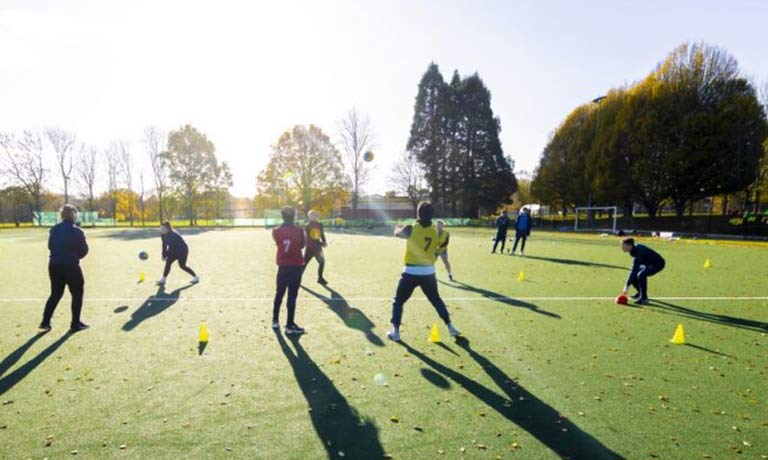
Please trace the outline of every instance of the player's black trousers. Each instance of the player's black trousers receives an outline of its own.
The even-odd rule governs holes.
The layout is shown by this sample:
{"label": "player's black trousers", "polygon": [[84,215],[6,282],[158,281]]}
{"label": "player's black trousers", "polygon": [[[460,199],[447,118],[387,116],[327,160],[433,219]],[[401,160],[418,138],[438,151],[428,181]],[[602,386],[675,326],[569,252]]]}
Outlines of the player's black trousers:
{"label": "player's black trousers", "polygon": [[318,263],[318,279],[322,279],[324,271],[325,265],[325,261],[324,254],[322,248],[315,249],[307,249],[305,252],[304,269],[312,258],[316,258]]}
{"label": "player's black trousers", "polygon": [[280,309],[286,290],[288,294],[287,303],[287,318],[286,325],[290,326],[294,324],[295,318],[296,302],[304,268],[303,266],[279,266],[277,276],[277,288],[274,300],[273,311],[273,322],[278,322]]}
{"label": "player's black trousers", "polygon": [[170,256],[166,258],[165,265],[163,273],[163,277],[167,277],[170,272],[172,264],[177,261],[180,268],[195,278],[196,275],[194,271],[186,265],[187,260],[188,256],[188,251],[177,256]]}
{"label": "player's black trousers", "polygon": [[518,244],[520,241],[522,242],[521,247],[521,253],[523,253],[525,249],[525,246],[528,234],[523,232],[516,232],[515,239],[512,252],[516,252]]}
{"label": "player's black trousers", "polygon": [[630,280],[630,284],[636,289],[640,295],[640,299],[644,300],[648,300],[647,282],[647,278],[661,272],[665,268],[665,264],[660,265],[651,265],[641,266],[635,278]]}
{"label": "player's black trousers", "polygon": [[435,275],[424,275],[420,276],[403,273],[399,282],[394,300],[392,306],[392,317],[391,322],[395,327],[400,327],[403,311],[403,306],[411,296],[416,287],[420,287],[422,291],[433,306],[440,317],[446,324],[450,324],[450,315],[444,302],[439,296],[436,277]]}
{"label": "player's black trousers", "polygon": [[503,253],[507,236],[507,231],[498,230],[496,236],[493,247],[493,252],[496,252],[497,245],[501,242],[501,253]]}
{"label": "player's black trousers", "polygon": [[80,321],[84,291],[84,279],[82,271],[79,266],[64,265],[49,265],[48,269],[51,287],[51,292],[45,306],[43,317],[42,325],[49,325],[55,310],[64,293],[65,288],[68,287],[72,298],[71,310],[72,314],[71,325],[77,325]]}

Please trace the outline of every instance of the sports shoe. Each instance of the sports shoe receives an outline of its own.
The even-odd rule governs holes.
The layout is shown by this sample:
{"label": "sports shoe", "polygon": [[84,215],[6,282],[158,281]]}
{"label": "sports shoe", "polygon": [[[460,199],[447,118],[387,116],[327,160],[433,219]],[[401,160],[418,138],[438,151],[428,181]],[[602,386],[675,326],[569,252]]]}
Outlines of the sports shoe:
{"label": "sports shoe", "polygon": [[51,330],[52,328],[50,323],[46,323],[44,322],[39,325],[38,329],[41,331],[47,332]]}
{"label": "sports shoe", "polygon": [[452,337],[457,337],[461,335],[460,331],[455,328],[452,324],[449,324],[448,323],[447,328],[449,332]]}
{"label": "sports shoe", "polygon": [[305,333],[305,329],[295,324],[287,325],[286,325],[284,330],[286,334],[294,334],[298,335],[303,334]]}
{"label": "sports shoe", "polygon": [[392,330],[387,333],[387,337],[391,340],[397,342],[401,341],[400,340],[400,336],[399,331],[397,328],[393,328]]}
{"label": "sports shoe", "polygon": [[452,275],[452,274],[449,273],[449,279],[452,283],[454,280],[454,279]]}
{"label": "sports shoe", "polygon": [[638,300],[642,297],[641,296],[640,292],[638,292],[630,297],[634,300]]}
{"label": "sports shoe", "polygon": [[156,281],[156,283],[158,286],[162,286],[166,284],[166,277],[162,277]]}
{"label": "sports shoe", "polygon": [[318,278],[317,283],[323,285],[327,285],[328,283],[328,281],[321,277],[322,278]]}
{"label": "sports shoe", "polygon": [[194,276],[190,281],[190,283],[195,284],[199,283],[200,281],[199,277],[198,276]]}
{"label": "sports shoe", "polygon": [[642,298],[637,300],[633,303],[636,305],[647,305],[649,302],[647,298]]}
{"label": "sports shoe", "polygon": [[271,326],[273,330],[279,330],[279,322],[275,321],[273,321]]}
{"label": "sports shoe", "polygon": [[79,322],[72,325],[71,324],[70,331],[74,333],[81,331],[89,328],[90,326],[82,322]]}

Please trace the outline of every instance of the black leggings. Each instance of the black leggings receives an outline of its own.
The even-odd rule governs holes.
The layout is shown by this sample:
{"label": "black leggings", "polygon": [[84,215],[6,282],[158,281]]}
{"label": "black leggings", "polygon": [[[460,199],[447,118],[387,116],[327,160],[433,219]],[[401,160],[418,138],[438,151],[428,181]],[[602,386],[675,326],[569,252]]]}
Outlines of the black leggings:
{"label": "black leggings", "polygon": [[523,232],[516,232],[514,244],[512,252],[516,252],[518,244],[518,242],[522,241],[521,248],[521,253],[523,253],[525,248],[525,245],[528,234]]}
{"label": "black leggings", "polygon": [[277,276],[277,288],[274,300],[273,309],[273,323],[279,322],[279,313],[283,298],[286,292],[288,292],[287,307],[287,317],[286,326],[294,325],[295,317],[296,302],[304,268],[303,266],[279,266]]}
{"label": "black leggings", "polygon": [[324,254],[322,248],[312,250],[308,249],[305,251],[304,270],[312,258],[316,258],[319,265],[318,270],[318,278],[322,280],[325,265],[325,261]]}
{"label": "black leggings", "polygon": [[493,250],[491,251],[495,252],[499,243],[501,243],[501,251],[503,254],[507,235],[507,231],[497,231],[497,233],[494,241]]}
{"label": "black leggings", "polygon": [[423,292],[437,312],[440,317],[446,324],[450,324],[450,318],[449,313],[445,304],[438,292],[437,281],[435,275],[426,275],[420,276],[403,273],[397,287],[396,294],[392,306],[392,316],[391,323],[396,327],[400,327],[403,311],[403,306],[411,296],[416,287],[420,287]]}
{"label": "black leggings", "polygon": [[186,265],[188,254],[189,253],[185,253],[178,256],[169,256],[166,258],[165,265],[163,273],[163,277],[167,277],[170,272],[172,264],[176,261],[178,261],[178,264],[181,269],[191,275],[191,276],[196,277],[196,275],[194,271]]}
{"label": "black leggings", "polygon": [[49,324],[56,308],[64,293],[65,287],[68,287],[72,297],[72,302],[71,306],[72,316],[71,325],[79,324],[82,307],[84,291],[84,279],[82,271],[79,266],[58,265],[49,265],[48,269],[51,287],[51,292],[45,306],[43,321],[44,326]]}

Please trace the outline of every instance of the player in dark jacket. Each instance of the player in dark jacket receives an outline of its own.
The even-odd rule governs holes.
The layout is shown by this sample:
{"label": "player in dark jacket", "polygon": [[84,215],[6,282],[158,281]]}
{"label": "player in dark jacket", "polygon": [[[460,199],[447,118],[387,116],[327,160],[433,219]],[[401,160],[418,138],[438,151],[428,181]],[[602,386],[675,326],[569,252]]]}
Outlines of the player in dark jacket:
{"label": "player in dark jacket", "polygon": [[70,330],[76,332],[90,327],[80,320],[84,291],[84,279],[79,260],[85,257],[89,250],[84,233],[76,224],[78,211],[74,205],[65,204],[61,210],[62,222],[51,228],[48,241],[48,248],[50,252],[48,270],[51,287],[51,293],[46,303],[40,329],[46,331],[51,330],[51,320],[55,310],[64,293],[65,287],[68,287],[72,297],[71,311],[72,315]]}
{"label": "player in dark jacket", "polygon": [[170,222],[166,221],[161,224],[162,253],[162,257],[165,262],[164,270],[162,276],[157,282],[158,285],[164,285],[170,272],[172,264],[177,261],[180,268],[192,276],[191,283],[199,283],[199,278],[193,270],[186,265],[189,252],[188,246],[181,235],[174,230]]}
{"label": "player in dark jacket", "polygon": [[665,261],[662,256],[653,250],[646,246],[641,244],[635,244],[634,238],[624,238],[621,243],[621,248],[625,253],[629,253],[633,258],[633,264],[629,275],[625,285],[623,292],[625,296],[631,285],[637,289],[637,293],[631,297],[636,300],[636,304],[643,305],[648,304],[647,278],[661,272],[665,267]]}
{"label": "player in dark jacket", "polygon": [[532,223],[529,208],[523,208],[519,214],[515,224],[516,233],[513,248],[510,254],[514,255],[517,249],[518,243],[521,242],[521,247],[520,254],[523,255],[527,238],[530,234]]}
{"label": "player in dark jacket", "polygon": [[324,233],[324,229],[322,224],[318,218],[317,212],[312,211],[307,214],[309,222],[305,229],[305,234],[307,239],[304,260],[304,270],[311,259],[316,257],[318,264],[318,277],[317,282],[323,286],[329,283],[325,280],[323,276],[325,265],[324,248],[327,247],[327,241]]}
{"label": "player in dark jacket", "polygon": [[496,220],[497,233],[494,242],[492,253],[495,253],[498,244],[501,243],[501,249],[500,254],[504,254],[504,249],[507,236],[507,232],[510,226],[510,220],[507,215],[507,210],[501,212],[501,214]]}
{"label": "player in dark jacket", "polygon": [[286,206],[281,211],[283,222],[281,226],[273,229],[272,234],[277,248],[276,261],[278,268],[276,283],[277,287],[273,305],[272,329],[279,330],[279,313],[283,298],[287,290],[288,295],[287,302],[287,319],[285,329],[285,334],[302,334],[306,331],[295,323],[296,302],[304,268],[304,259],[302,255],[302,250],[305,245],[305,236],[302,228],[294,224],[295,218],[295,210],[291,207]]}

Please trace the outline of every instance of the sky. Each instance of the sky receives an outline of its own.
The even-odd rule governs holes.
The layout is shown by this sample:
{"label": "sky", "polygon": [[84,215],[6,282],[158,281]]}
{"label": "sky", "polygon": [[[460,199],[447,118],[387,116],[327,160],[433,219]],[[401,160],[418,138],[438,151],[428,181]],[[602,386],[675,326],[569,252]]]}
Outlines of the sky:
{"label": "sky", "polygon": [[[190,123],[214,141],[217,158],[229,162],[234,174],[233,194],[252,197],[256,189],[255,180],[281,133],[297,124],[315,124],[337,141],[341,117],[352,107],[369,117],[375,136],[374,175],[364,191],[376,194],[390,189],[387,178],[392,164],[407,143],[418,82],[431,61],[437,63],[447,80],[456,69],[462,76],[478,72],[492,93],[492,108],[501,121],[503,150],[515,160],[515,169],[533,171],[551,132],[572,109],[616,87],[640,80],[674,47],[686,41],[703,41],[726,48],[740,63],[743,73],[759,82],[768,80],[768,1],[450,1],[223,1],[85,1],[0,0],[0,132],[59,127],[76,132],[80,141],[103,148],[112,140],[129,141],[137,168],[150,172],[141,136],[148,124],[169,131]],[[53,189],[61,185],[52,178]]]}

